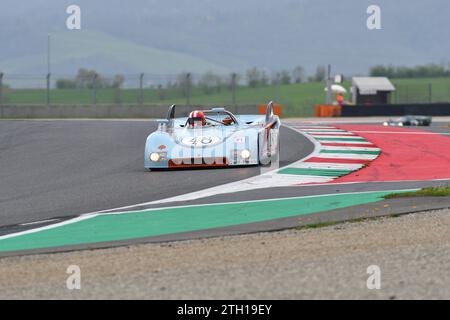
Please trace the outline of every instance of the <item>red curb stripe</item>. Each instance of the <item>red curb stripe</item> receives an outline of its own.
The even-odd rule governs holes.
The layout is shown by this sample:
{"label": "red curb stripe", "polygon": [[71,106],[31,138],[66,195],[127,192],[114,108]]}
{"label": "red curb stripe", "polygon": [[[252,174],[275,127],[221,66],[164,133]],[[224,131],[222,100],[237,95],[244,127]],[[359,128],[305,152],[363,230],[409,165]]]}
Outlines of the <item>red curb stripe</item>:
{"label": "red curb stripe", "polygon": [[358,132],[358,135],[373,143],[382,150],[381,155],[365,168],[338,179],[334,182],[354,182],[377,181],[399,181],[430,180],[445,179],[450,177],[450,138],[446,136],[438,134],[399,134],[387,136],[384,132],[391,131],[407,133],[412,132],[420,133],[425,131],[414,129],[391,127],[385,127],[378,125],[343,125],[337,125],[338,128],[349,131],[369,131],[372,133],[362,132]]}

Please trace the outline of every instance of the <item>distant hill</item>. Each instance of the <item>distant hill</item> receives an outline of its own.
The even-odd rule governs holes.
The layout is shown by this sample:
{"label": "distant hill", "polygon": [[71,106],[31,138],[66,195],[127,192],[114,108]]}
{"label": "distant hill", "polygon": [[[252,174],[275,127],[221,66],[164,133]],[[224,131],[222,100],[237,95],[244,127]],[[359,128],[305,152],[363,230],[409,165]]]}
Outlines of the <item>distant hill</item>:
{"label": "distant hill", "polygon": [[[137,74],[142,72],[156,74],[176,74],[182,71],[195,70],[202,73],[211,70],[221,73],[229,72],[228,68],[191,55],[167,50],[158,49],[136,44],[130,41],[113,37],[98,31],[80,31],[74,32],[63,31],[51,34],[51,68],[56,74],[70,75],[75,74],[80,67],[96,69],[98,72],[109,75],[115,73]],[[40,52],[15,58],[4,59],[1,63],[3,72],[21,74],[25,73],[38,74],[44,74],[47,69],[47,52]]]}
{"label": "distant hill", "polygon": [[[302,64],[310,74],[318,64],[332,63],[335,71],[349,74],[366,73],[369,67],[378,64],[411,65],[430,63],[447,63],[450,59],[450,24],[447,19],[450,14],[450,2],[446,0],[413,1],[409,0],[376,0],[382,11],[382,30],[370,31],[366,28],[366,8],[375,2],[371,0],[233,0],[222,1],[200,0],[136,0],[125,2],[121,0],[36,0],[30,1],[2,0],[0,4],[0,69],[23,73],[41,72],[46,69],[46,37],[49,32],[55,35],[54,69],[56,73],[72,72],[78,67],[94,67],[105,73],[133,73],[143,71],[168,74],[188,69],[194,73],[210,69],[220,72],[241,71],[253,66],[264,68],[269,72]],[[65,31],[66,7],[74,2],[82,7],[82,33]]]}

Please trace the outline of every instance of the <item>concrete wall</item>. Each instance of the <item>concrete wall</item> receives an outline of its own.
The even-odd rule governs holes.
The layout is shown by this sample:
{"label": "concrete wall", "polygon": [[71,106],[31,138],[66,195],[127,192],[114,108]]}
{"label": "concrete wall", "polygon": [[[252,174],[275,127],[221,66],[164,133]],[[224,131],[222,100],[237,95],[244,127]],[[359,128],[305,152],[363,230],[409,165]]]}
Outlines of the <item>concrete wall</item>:
{"label": "concrete wall", "polygon": [[[52,106],[40,105],[27,106],[13,105],[2,105],[0,108],[0,118],[91,118],[165,118],[169,107],[168,105],[146,105],[142,106],[138,105],[82,105],[56,105]],[[235,114],[258,114],[258,105],[244,105],[242,106],[231,106],[225,108]],[[187,116],[189,112],[195,109],[209,109],[211,106],[185,106],[179,105],[176,110],[176,116]]]}

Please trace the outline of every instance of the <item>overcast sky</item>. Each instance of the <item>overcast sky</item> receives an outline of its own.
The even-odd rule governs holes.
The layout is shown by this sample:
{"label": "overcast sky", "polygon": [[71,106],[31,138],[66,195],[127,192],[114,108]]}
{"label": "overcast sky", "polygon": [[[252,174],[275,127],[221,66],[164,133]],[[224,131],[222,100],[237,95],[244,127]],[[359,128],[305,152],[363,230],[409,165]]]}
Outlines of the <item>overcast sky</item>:
{"label": "overcast sky", "polygon": [[[80,41],[78,36],[72,40],[73,32],[66,29],[66,7],[72,3],[81,6],[82,31],[99,37],[99,45],[104,41],[115,41],[122,46],[139,45],[135,50],[151,48],[184,55],[190,59],[200,59],[208,67],[224,70],[243,70],[253,65],[270,71],[302,65],[308,70],[314,70],[316,65],[330,63],[344,73],[365,73],[370,66],[377,64],[411,65],[430,63],[447,63],[450,59],[450,1],[446,0],[369,0],[221,0],[70,0],[0,0],[0,39],[2,46],[0,53],[0,68],[19,73],[40,72],[46,68],[41,56],[46,54],[46,37],[49,32],[66,38],[67,42]],[[72,70],[64,67],[64,57],[73,62],[100,68],[134,72],[136,68],[125,63],[121,64],[106,51],[89,52],[89,48],[79,46],[66,53],[63,49],[56,52],[61,63],[54,66],[64,72]],[[368,6],[375,3],[381,8],[381,30],[368,30],[366,21],[369,16],[366,12]],[[79,50],[80,60],[73,59],[74,51]]]}

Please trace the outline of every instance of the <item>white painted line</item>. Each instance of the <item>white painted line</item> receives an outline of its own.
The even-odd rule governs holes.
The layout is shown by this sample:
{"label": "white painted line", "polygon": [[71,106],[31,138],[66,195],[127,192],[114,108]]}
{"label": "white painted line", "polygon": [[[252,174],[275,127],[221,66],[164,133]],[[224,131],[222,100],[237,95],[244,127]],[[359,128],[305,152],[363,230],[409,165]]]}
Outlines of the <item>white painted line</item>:
{"label": "white painted line", "polygon": [[308,132],[308,134],[312,135],[315,138],[322,138],[320,137],[329,138],[337,138],[346,136],[344,137],[348,138],[361,138],[361,137],[354,134],[354,133],[349,132],[343,133],[345,132],[339,132],[339,135],[337,134],[321,133],[312,132]]}
{"label": "white painted line", "polygon": [[352,151],[378,151],[382,150],[380,148],[372,147],[361,147],[337,146],[322,146],[322,150],[333,150]]}
{"label": "white painted line", "polygon": [[336,130],[338,128],[331,126],[316,126],[302,125],[290,124],[291,127],[302,130],[311,129],[334,129]]}
{"label": "white painted line", "polygon": [[325,143],[342,144],[350,144],[367,145],[372,145],[374,144],[368,141],[357,141],[339,140],[321,140],[321,142],[325,144]]}
{"label": "white painted line", "polygon": [[378,157],[378,155],[355,154],[334,153],[321,153],[319,157],[319,158],[332,159],[346,159],[365,160],[372,160]]}
{"label": "white painted line", "polygon": [[286,178],[291,180],[291,184],[287,185],[289,186],[296,185],[299,183],[305,184],[310,183],[322,183],[326,182],[331,181],[338,177],[339,176],[321,176],[315,175],[293,174],[286,174],[280,173],[282,174],[279,174],[281,178],[286,179]]}
{"label": "white painted line", "polygon": [[345,170],[354,171],[359,169],[363,167],[365,165],[361,164],[350,164],[332,163],[328,163],[316,162],[318,163],[310,162],[307,162],[289,166],[295,168],[318,169],[324,169],[341,170]]}
{"label": "white painted line", "polygon": [[0,240],[2,240],[28,234],[35,233],[41,231],[53,229],[59,227],[70,224],[89,219],[94,217],[98,215],[96,214],[88,214],[64,221],[60,223],[53,224],[46,226],[38,228],[28,230],[15,233],[6,235],[0,236]]}
{"label": "white painted line", "polygon": [[18,224],[21,226],[26,226],[39,224],[51,222],[61,220],[60,219],[56,219],[51,219],[38,221],[26,223]]}

